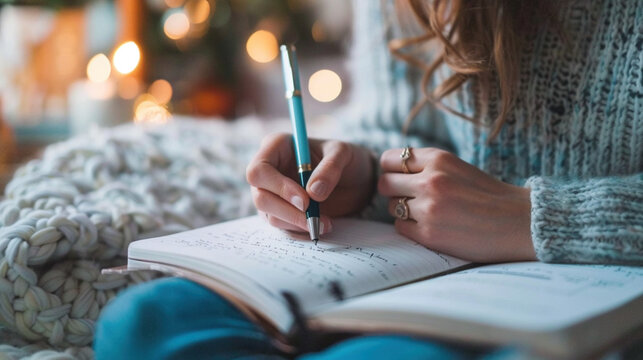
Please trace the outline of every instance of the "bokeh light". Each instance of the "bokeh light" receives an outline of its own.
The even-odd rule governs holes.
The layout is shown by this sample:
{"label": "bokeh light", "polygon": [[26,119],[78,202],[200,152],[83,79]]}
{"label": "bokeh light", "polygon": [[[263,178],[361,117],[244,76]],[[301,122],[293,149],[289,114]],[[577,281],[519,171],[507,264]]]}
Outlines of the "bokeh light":
{"label": "bokeh light", "polygon": [[199,24],[205,22],[210,17],[211,9],[210,4],[208,0],[190,0],[186,3],[185,7],[189,20],[193,24]]}
{"label": "bokeh light", "polygon": [[165,4],[169,7],[172,8],[176,8],[182,6],[185,0],[165,0]]}
{"label": "bokeh light", "polygon": [[151,84],[148,90],[149,94],[155,99],[157,103],[163,105],[168,103],[171,99],[173,91],[171,84],[166,80],[162,79],[158,79]]}
{"label": "bokeh light", "polygon": [[118,94],[121,98],[129,100],[134,98],[139,95],[142,90],[142,86],[141,81],[134,77],[125,77],[118,80],[118,85],[117,90]]}
{"label": "bokeh light", "polygon": [[164,23],[164,32],[167,37],[173,40],[177,40],[185,37],[188,33],[190,29],[190,23],[187,15],[183,12],[179,11],[173,13],[167,17]]}
{"label": "bokeh light", "polygon": [[163,106],[158,104],[150,94],[143,94],[135,101],[134,112],[134,121],[138,124],[151,124],[155,125],[167,123],[171,117],[170,112]]}
{"label": "bokeh light", "polygon": [[141,54],[139,49],[135,42],[131,41],[128,41],[119,46],[115,52],[112,59],[114,66],[119,73],[124,74],[128,74],[135,70],[138,65],[140,61]]}
{"label": "bokeh light", "polygon": [[246,49],[250,57],[255,61],[261,63],[267,63],[275,59],[278,55],[278,43],[276,37],[271,32],[264,30],[258,30],[249,37],[246,44]]}
{"label": "bokeh light", "polygon": [[321,42],[326,41],[327,38],[325,29],[321,22],[318,20],[313,23],[311,30],[311,33],[313,40],[317,42]]}
{"label": "bokeh light", "polygon": [[335,100],[340,95],[342,88],[342,82],[340,77],[333,71],[327,69],[323,69],[316,72],[309,78],[308,89],[312,97],[316,100],[322,102],[329,102]]}
{"label": "bokeh light", "polygon": [[87,68],[87,76],[90,81],[95,82],[102,82],[106,81],[109,77],[111,73],[111,64],[108,58],[105,54],[99,53],[92,57],[88,63]]}

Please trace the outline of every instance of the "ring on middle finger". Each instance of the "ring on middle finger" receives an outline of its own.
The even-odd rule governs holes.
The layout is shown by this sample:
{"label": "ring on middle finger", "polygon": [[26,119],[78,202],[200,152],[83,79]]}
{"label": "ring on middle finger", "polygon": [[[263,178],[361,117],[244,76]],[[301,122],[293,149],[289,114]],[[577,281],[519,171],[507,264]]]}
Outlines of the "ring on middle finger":
{"label": "ring on middle finger", "polygon": [[408,198],[406,197],[401,197],[400,199],[399,197],[397,204],[396,204],[394,209],[395,217],[401,220],[408,220],[409,218],[409,208],[407,202],[406,202]]}

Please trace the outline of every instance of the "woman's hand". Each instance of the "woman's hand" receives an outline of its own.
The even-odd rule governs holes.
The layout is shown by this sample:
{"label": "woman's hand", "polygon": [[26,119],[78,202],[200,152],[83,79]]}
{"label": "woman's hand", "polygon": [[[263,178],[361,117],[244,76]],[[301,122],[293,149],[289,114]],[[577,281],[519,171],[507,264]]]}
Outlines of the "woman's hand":
{"label": "woman's hand", "polygon": [[536,260],[531,238],[530,227],[530,190],[499,181],[448,152],[433,148],[413,148],[411,158],[406,161],[410,174],[403,173],[400,156],[402,149],[387,150],[381,157],[381,165],[383,173],[378,182],[378,192],[391,198],[388,211],[394,216],[395,207],[401,197],[408,197],[409,220],[396,219],[395,225],[398,232],[432,249],[462,258],[478,262]]}
{"label": "woman's hand", "polygon": [[274,134],[264,139],[258,152],[248,166],[246,172],[247,180],[252,187],[253,200],[258,210],[265,215],[272,225],[285,230],[308,231],[305,214],[310,198],[320,202],[320,230],[322,234],[330,232],[332,228],[330,217],[348,215],[359,211],[368,203],[374,191],[373,167],[371,156],[366,149],[340,141],[309,139],[309,144],[314,170],[305,189],[300,186],[291,134]]}

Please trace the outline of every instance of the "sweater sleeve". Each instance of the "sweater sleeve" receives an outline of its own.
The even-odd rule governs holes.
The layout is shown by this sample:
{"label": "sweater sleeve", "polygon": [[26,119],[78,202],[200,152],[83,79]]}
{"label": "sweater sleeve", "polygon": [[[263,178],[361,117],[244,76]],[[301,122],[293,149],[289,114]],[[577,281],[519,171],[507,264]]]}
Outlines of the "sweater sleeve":
{"label": "sweater sleeve", "polygon": [[[419,113],[406,135],[402,134],[403,125],[413,106],[423,98],[420,88],[421,71],[393,57],[388,48],[388,42],[394,38],[403,37],[397,25],[392,1],[353,0],[353,40],[351,45],[350,64],[352,79],[350,106],[341,116],[345,119],[342,123],[343,131],[349,141],[362,145],[371,150],[376,160],[386,149],[406,147],[439,147],[445,149],[452,149],[443,113],[433,107],[427,106]],[[371,219],[383,221],[393,221],[387,212],[387,198],[375,194],[370,206],[363,211],[362,216]],[[374,161],[377,167],[378,161]]]}
{"label": "sweater sleeve", "polygon": [[581,180],[563,180],[537,176],[529,178],[526,184],[531,190],[531,229],[532,239],[537,256],[542,261],[549,262],[582,263],[613,263],[643,265],[643,172],[634,175],[606,177]]}

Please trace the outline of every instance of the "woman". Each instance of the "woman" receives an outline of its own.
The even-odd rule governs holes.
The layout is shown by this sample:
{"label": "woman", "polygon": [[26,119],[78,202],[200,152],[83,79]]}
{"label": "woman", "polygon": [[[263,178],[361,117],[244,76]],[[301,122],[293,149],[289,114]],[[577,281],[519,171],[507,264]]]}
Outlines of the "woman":
{"label": "woman", "polygon": [[[322,202],[322,232],[332,231],[332,217],[359,214],[369,217],[393,219],[399,233],[439,251],[478,262],[537,260],[552,262],[643,264],[643,18],[643,3],[625,0],[554,2],[405,0],[397,1],[354,1],[355,26],[353,51],[356,101],[359,115],[346,132],[355,135],[354,143],[318,140],[310,142],[317,165],[305,191],[296,182],[291,140],[286,134],[267,137],[247,172],[257,208],[278,228],[305,231],[304,211],[310,198]],[[151,283],[129,291],[107,309],[98,327],[96,347],[98,356],[189,357],[281,356],[264,334],[218,296],[188,281],[174,279]],[[342,357],[387,358],[470,357],[480,353],[403,336],[362,337],[342,342],[308,358],[330,359]],[[159,310],[168,318],[151,327],[146,322]],[[193,309],[175,308],[182,303],[207,310],[207,316]],[[107,351],[116,341],[128,351],[115,353]],[[410,157],[403,161],[400,157],[405,146],[410,146]],[[406,29],[393,22],[395,12]]]}

